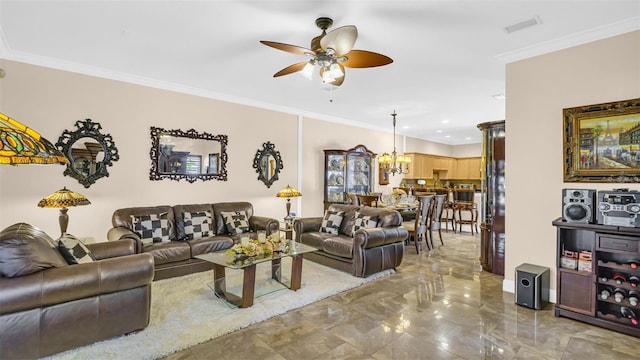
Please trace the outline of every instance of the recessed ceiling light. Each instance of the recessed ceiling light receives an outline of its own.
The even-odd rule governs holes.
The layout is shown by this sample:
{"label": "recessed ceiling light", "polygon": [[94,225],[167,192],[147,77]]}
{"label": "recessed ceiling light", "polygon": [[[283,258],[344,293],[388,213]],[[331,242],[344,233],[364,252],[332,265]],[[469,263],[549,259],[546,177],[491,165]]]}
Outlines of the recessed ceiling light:
{"label": "recessed ceiling light", "polygon": [[473,138],[469,137],[465,137],[465,140],[470,140]]}
{"label": "recessed ceiling light", "polygon": [[506,98],[505,94],[496,94],[491,96],[496,100],[505,100]]}
{"label": "recessed ceiling light", "polygon": [[405,125],[401,128],[404,129],[409,129],[410,127],[406,125]]}
{"label": "recessed ceiling light", "polygon": [[450,121],[446,119],[442,120],[441,121],[442,124],[446,124]]}
{"label": "recessed ceiling light", "polygon": [[446,138],[450,138],[452,136],[450,135],[445,135],[444,137]]}
{"label": "recessed ceiling light", "polygon": [[438,133],[442,133],[444,131],[442,130],[437,130],[434,132]]}

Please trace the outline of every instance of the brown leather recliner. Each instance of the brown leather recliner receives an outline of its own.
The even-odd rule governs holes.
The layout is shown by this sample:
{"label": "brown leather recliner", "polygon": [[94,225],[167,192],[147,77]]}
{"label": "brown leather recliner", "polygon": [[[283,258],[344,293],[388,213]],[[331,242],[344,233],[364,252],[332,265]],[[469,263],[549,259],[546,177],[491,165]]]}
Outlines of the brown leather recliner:
{"label": "brown leather recliner", "polygon": [[[365,277],[389,269],[394,269],[402,263],[404,249],[404,242],[408,235],[407,230],[401,226],[402,220],[400,213],[394,210],[361,206],[333,204],[328,207],[328,211],[344,211],[345,215],[340,225],[338,234],[331,234],[320,231],[323,217],[305,218],[299,218],[294,221],[294,229],[296,236],[296,241],[318,248],[318,251],[305,254],[305,258],[352,274],[358,277]],[[373,228],[362,228],[352,233],[355,223],[356,211],[365,216],[377,217],[377,226]]]}
{"label": "brown leather recliner", "polygon": [[[113,228],[108,231],[107,237],[109,241],[122,240],[133,240],[136,244],[136,253],[149,253],[153,255],[155,266],[155,275],[154,280],[158,280],[213,269],[213,264],[194,257],[205,253],[226,250],[239,241],[241,236],[250,236],[256,239],[256,231],[265,230],[268,235],[279,230],[279,222],[275,219],[254,215],[253,205],[248,202],[226,202],[222,203],[177,205],[172,206],[136,207],[119,209],[114,212],[112,218]],[[162,214],[166,220],[168,241],[143,244],[139,231],[135,230],[133,218],[153,214],[158,215]],[[211,222],[206,229],[200,230],[209,232],[207,236],[188,239],[185,229],[185,213],[191,214],[205,211],[211,213]],[[225,225],[222,212],[244,211],[247,215],[250,232],[241,234],[231,234]]]}
{"label": "brown leather recliner", "polygon": [[22,223],[11,226],[0,232],[0,359],[29,359],[42,357],[142,329],[149,325],[150,315],[151,287],[153,275],[153,260],[150,254],[135,254],[133,241],[107,242],[86,245],[96,259],[96,262],[68,265],[55,247],[55,243],[47,234],[30,225]]}

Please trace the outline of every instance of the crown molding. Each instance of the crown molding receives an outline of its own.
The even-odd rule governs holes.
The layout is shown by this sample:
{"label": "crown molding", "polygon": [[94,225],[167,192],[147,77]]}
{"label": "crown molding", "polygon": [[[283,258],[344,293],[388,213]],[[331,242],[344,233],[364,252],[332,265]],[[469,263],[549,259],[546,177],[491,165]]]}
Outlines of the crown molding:
{"label": "crown molding", "polygon": [[498,61],[505,64],[521,60],[580,45],[633,31],[640,30],[640,16],[636,16],[628,19],[604,26],[597,27],[592,29],[536,44],[516,50],[503,53],[495,56]]}
{"label": "crown molding", "polygon": [[159,80],[107,69],[49,57],[30,54],[13,50],[8,47],[0,28],[0,60],[2,59],[79,74],[112,80],[163,90],[210,99],[286,113],[324,121],[384,132],[392,132],[387,128],[356,121],[326,115],[274,104],[212,91]]}

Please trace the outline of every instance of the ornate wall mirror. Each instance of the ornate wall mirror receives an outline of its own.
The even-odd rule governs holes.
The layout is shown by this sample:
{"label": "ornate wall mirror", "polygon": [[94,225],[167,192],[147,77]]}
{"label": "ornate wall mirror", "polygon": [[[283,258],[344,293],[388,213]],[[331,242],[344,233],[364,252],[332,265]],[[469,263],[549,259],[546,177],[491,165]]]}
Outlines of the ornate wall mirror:
{"label": "ornate wall mirror", "polygon": [[258,180],[262,181],[269,188],[278,179],[278,175],[283,166],[282,160],[279,151],[275,150],[275,145],[270,142],[263,143],[263,149],[257,151],[253,162],[253,167],[258,174]]}
{"label": "ornate wall mirror", "polygon": [[205,132],[199,133],[192,129],[187,131],[177,130],[167,130],[152,126],[150,132],[152,144],[150,154],[152,165],[150,172],[150,180],[170,179],[178,181],[184,179],[191,183],[199,179],[204,181],[209,180],[227,181],[227,172],[226,167],[227,157],[226,148],[228,140],[227,135],[213,135]]}
{"label": "ornate wall mirror", "polygon": [[72,177],[78,180],[85,188],[89,188],[98,179],[109,176],[107,169],[108,166],[112,166],[114,161],[119,160],[119,154],[110,134],[102,134],[100,124],[89,119],[82,121],[78,121],[74,124],[78,129],[74,131],[64,130],[63,134],[60,136],[56,145],[67,158],[69,162],[64,174]]}

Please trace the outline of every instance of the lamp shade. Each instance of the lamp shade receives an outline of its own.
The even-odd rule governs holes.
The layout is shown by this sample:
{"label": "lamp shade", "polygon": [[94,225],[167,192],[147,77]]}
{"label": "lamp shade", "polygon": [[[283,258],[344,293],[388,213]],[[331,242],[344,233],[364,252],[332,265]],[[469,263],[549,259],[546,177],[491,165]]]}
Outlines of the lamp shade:
{"label": "lamp shade", "polygon": [[38,207],[51,208],[66,208],[74,206],[87,205],[91,202],[83,195],[73,191],[69,190],[65,187],[62,189],[57,191],[38,202]]}
{"label": "lamp shade", "polygon": [[288,184],[287,186],[278,192],[276,196],[280,198],[286,198],[297,197],[302,196],[301,192],[296,189],[291,187]]}
{"label": "lamp shade", "polygon": [[0,164],[18,165],[19,164],[66,164],[68,161],[65,156],[37,132],[14,119],[0,112]]}

